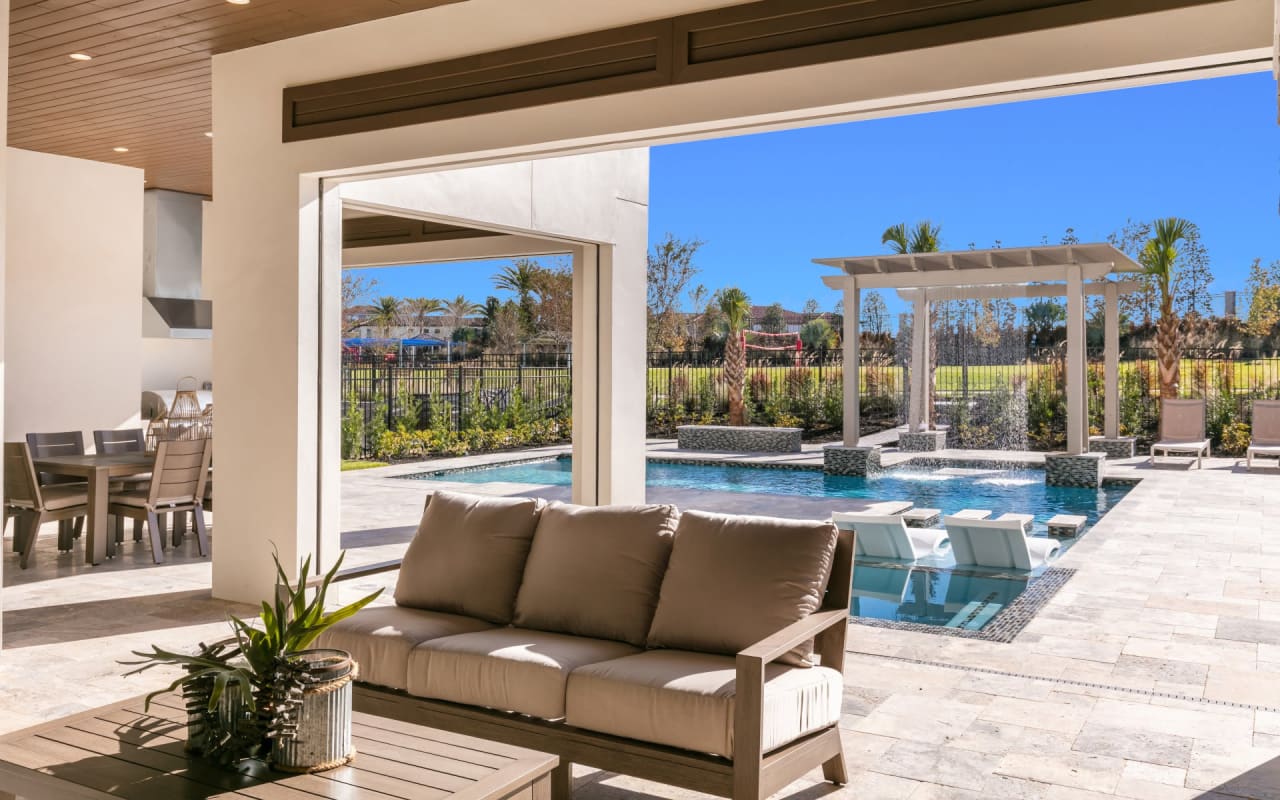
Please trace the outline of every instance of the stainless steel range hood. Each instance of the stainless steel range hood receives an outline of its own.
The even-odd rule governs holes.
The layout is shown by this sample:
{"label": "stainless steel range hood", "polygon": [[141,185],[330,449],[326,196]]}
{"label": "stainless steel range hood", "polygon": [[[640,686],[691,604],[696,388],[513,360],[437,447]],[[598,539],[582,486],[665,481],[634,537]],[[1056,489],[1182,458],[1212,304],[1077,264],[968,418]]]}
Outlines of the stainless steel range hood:
{"label": "stainless steel range hood", "polygon": [[204,198],[197,195],[157,189],[144,192],[144,270],[143,293],[149,302],[143,307],[143,336],[153,338],[210,338],[212,334],[212,302],[202,298],[202,226]]}

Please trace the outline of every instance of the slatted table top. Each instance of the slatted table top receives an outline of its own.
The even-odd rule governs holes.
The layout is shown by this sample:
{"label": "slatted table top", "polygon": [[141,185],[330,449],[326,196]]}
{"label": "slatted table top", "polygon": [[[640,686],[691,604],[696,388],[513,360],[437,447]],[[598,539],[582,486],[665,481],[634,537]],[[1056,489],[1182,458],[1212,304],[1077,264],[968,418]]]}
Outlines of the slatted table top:
{"label": "slatted table top", "polygon": [[185,752],[186,718],[180,697],[165,694],[144,713],[142,697],[97,709],[0,737],[0,800],[14,795],[41,800],[127,798],[134,800],[204,800],[208,798],[255,798],[259,800],[433,800],[444,797],[471,800],[506,797],[544,780],[559,762],[555,756],[360,713],[354,714],[353,739],[358,754],[352,764],[322,773],[298,775],[275,772],[254,761],[233,771],[190,756]]}

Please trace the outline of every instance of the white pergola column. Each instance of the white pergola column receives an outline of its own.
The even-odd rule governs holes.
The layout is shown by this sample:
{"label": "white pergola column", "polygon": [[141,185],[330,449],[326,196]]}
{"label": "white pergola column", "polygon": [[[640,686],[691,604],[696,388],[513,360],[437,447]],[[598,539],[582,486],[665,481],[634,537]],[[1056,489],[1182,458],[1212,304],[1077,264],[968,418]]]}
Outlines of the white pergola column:
{"label": "white pergola column", "polygon": [[911,433],[928,430],[931,413],[929,406],[929,386],[930,324],[931,305],[928,292],[921,288],[913,304],[913,331],[912,360],[910,372],[910,391],[908,425]]}
{"label": "white pergola column", "polygon": [[860,291],[857,287],[855,279],[850,278],[843,290],[844,315],[843,320],[843,365],[844,385],[843,404],[843,444],[849,448],[859,445],[860,430]]}
{"label": "white pergola column", "polygon": [[1115,439],[1119,437],[1119,352],[1118,285],[1113,282],[1107,282],[1104,292],[1104,437]]}
{"label": "white pergola column", "polygon": [[1066,327],[1067,341],[1065,380],[1067,423],[1066,452],[1075,455],[1087,452],[1087,392],[1085,322],[1084,306],[1085,300],[1082,271],[1079,265],[1066,265],[1067,309]]}

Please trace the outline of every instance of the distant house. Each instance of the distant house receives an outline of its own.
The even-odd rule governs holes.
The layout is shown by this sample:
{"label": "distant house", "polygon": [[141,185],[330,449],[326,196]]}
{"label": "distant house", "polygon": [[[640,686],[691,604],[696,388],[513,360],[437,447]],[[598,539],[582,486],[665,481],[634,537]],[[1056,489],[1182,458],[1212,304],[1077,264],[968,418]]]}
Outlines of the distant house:
{"label": "distant house", "polygon": [[[366,306],[351,310],[348,319],[349,323],[344,335],[349,337],[402,339],[407,338],[433,338],[448,341],[452,339],[455,329],[450,318],[444,315],[432,315],[424,318],[422,326],[414,325],[411,320],[406,323],[386,329],[367,323],[374,313],[372,308]],[[476,316],[464,318],[461,327],[479,329],[483,324],[483,318]]]}
{"label": "distant house", "polygon": [[[811,314],[790,310],[783,308],[783,318],[786,326],[785,333],[798,333],[803,325],[812,319],[823,318],[834,326],[837,320],[836,315],[829,312],[820,312],[816,314]],[[753,305],[750,312],[751,330],[758,331],[762,330],[762,322],[771,306],[759,305]]]}

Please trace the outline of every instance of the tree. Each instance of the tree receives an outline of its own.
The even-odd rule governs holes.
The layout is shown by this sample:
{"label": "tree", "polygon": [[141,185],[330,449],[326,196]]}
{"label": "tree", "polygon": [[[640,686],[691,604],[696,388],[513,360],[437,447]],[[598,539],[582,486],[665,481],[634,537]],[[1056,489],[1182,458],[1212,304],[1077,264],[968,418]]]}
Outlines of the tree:
{"label": "tree", "polygon": [[887,306],[881,294],[876,291],[867,291],[861,298],[861,323],[871,334],[880,335],[887,333],[888,315]]}
{"label": "tree", "polygon": [[443,309],[443,305],[438,299],[422,297],[406,299],[403,304],[405,311],[413,320],[419,336],[425,336],[428,317],[440,313]]}
{"label": "tree", "polygon": [[560,263],[552,267],[538,266],[534,274],[534,293],[537,297],[535,327],[537,340],[561,344],[567,344],[572,338],[572,268],[567,264]]}
{"label": "tree", "polygon": [[653,245],[647,256],[647,303],[648,307],[647,336],[650,348],[674,349],[681,345],[682,339],[679,309],[680,301],[690,282],[699,271],[693,262],[696,253],[706,243],[695,238],[681,240],[668,232],[662,242]]}
{"label": "tree", "polygon": [[806,322],[820,316],[821,309],[817,298],[809,298],[804,304],[802,313]]}
{"label": "tree", "polygon": [[1054,331],[1057,326],[1065,322],[1066,313],[1061,304],[1053,300],[1043,299],[1029,304],[1025,310],[1028,340],[1028,346],[1032,348],[1042,348],[1053,344],[1054,338]]}
{"label": "tree", "polygon": [[834,348],[837,338],[836,333],[826,319],[820,317],[807,321],[800,329],[799,336],[805,349],[814,352],[821,352]]}
{"label": "tree", "polygon": [[462,326],[467,317],[482,311],[482,307],[466,299],[465,296],[460,295],[452,300],[443,303],[443,310],[449,321],[451,329],[455,331]]}
{"label": "tree", "polygon": [[689,307],[694,311],[686,318],[685,342],[689,344],[701,342],[709,328],[704,324],[707,318],[705,310],[707,306],[709,294],[704,284],[699,284],[689,291]]}
{"label": "tree", "polygon": [[748,296],[738,287],[723,288],[718,294],[718,306],[727,327],[725,343],[724,374],[728,388],[729,412],[730,425],[745,425],[745,420],[743,401],[746,367],[745,349],[742,335],[749,321],[751,305]]}
{"label": "tree", "polygon": [[[920,220],[910,230],[905,222],[893,225],[886,229],[882,235],[882,245],[888,245],[895,254],[938,252],[941,247],[941,227],[933,224],[928,220]],[[928,373],[927,390],[923,405],[925,417],[923,421],[926,429],[933,429],[933,400],[936,390],[937,337],[933,335],[930,339],[927,369]],[[937,327],[937,304],[932,304],[928,323],[931,329]]]}
{"label": "tree", "polygon": [[[1209,254],[1202,242],[1200,230],[1194,223],[1184,220],[1184,240],[1178,251],[1177,275],[1172,286],[1174,310],[1179,316],[1199,315],[1206,316],[1212,313],[1212,297],[1209,291],[1213,276]],[[1119,299],[1120,314],[1142,322],[1143,326],[1152,326],[1160,309],[1161,295],[1157,280],[1149,272],[1137,277],[1140,285],[1139,291],[1121,295]],[[1147,244],[1154,234],[1155,222],[1130,220],[1120,230],[1109,235],[1107,241],[1142,265]]]}
{"label": "tree", "polygon": [[779,303],[774,303],[767,307],[759,321],[759,326],[762,332],[769,333],[782,333],[786,331],[787,326],[784,307]]}
{"label": "tree", "polygon": [[391,331],[402,324],[403,316],[401,300],[393,296],[383,296],[378,299],[373,306],[368,319],[368,323],[379,330],[381,338],[391,338]]}
{"label": "tree", "polygon": [[527,258],[518,258],[492,277],[496,289],[508,291],[516,295],[519,310],[522,333],[531,337],[534,333],[535,315],[534,293],[537,287],[537,273],[540,268],[537,263]]}
{"label": "tree", "polygon": [[1186,239],[1190,223],[1185,219],[1170,217],[1155,221],[1153,236],[1147,241],[1140,259],[1145,274],[1151,277],[1158,291],[1160,316],[1157,325],[1156,345],[1160,384],[1161,398],[1177,398],[1181,352],[1179,320],[1174,304],[1174,293],[1177,281],[1178,244]]}
{"label": "tree", "polygon": [[356,326],[355,314],[377,285],[376,279],[370,278],[353,271],[345,271],[342,276],[341,295],[341,317],[342,331],[344,335]]}
{"label": "tree", "polygon": [[1196,316],[1210,316],[1212,312],[1212,297],[1209,290],[1213,277],[1209,256],[1201,238],[1198,226],[1191,222],[1186,222],[1183,244],[1178,248],[1177,275],[1173,290],[1176,311],[1181,317]]}
{"label": "tree", "polygon": [[1267,268],[1263,267],[1259,258],[1255,258],[1250,268],[1247,285],[1250,297],[1248,314],[1246,322],[1246,331],[1256,336],[1270,336],[1280,321],[1280,261],[1275,261]]}

